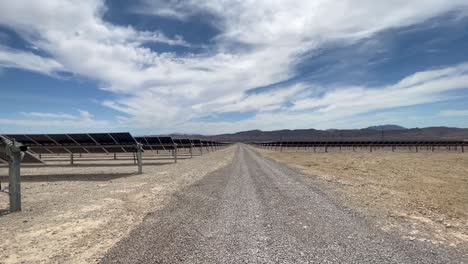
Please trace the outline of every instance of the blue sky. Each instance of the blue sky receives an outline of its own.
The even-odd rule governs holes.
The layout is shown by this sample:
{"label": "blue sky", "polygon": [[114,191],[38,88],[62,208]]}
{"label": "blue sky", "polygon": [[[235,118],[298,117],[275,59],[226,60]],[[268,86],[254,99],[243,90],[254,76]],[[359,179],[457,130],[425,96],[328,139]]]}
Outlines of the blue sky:
{"label": "blue sky", "polygon": [[138,134],[153,134],[174,132],[213,134],[254,129],[268,130],[306,128],[358,128],[388,123],[411,127],[442,126],[468,127],[468,3],[464,0],[399,0],[382,2],[369,0],[260,1],[200,0],[152,1],[46,0],[42,1],[24,0],[11,1],[0,0],[0,133],[38,133],[128,131]]}

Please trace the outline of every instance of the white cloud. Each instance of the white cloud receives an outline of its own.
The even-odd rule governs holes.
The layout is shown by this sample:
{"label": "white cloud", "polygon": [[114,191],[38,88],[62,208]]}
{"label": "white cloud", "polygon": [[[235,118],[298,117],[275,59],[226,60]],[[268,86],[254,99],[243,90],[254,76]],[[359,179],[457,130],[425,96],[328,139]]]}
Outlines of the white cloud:
{"label": "white cloud", "polygon": [[315,109],[317,113],[325,114],[330,117],[337,116],[348,116],[378,110],[434,102],[448,99],[449,97],[446,92],[459,89],[468,89],[468,64],[461,64],[461,65],[440,69],[427,71],[414,74],[405,78],[396,84],[383,87],[338,87],[333,90],[326,93],[321,97],[302,99],[294,102],[293,110],[300,110]]}
{"label": "white cloud", "polygon": [[20,119],[22,118],[17,118],[5,119],[7,118],[0,119],[0,125],[10,125],[28,127],[53,127],[73,129],[74,128],[88,129],[93,130],[97,128],[105,128],[109,129],[111,125],[115,127],[112,123],[106,120],[96,120],[90,112],[82,110],[78,110],[78,115],[74,115],[70,114],[62,113],[34,112],[21,112],[19,113],[27,118]]}
{"label": "white cloud", "polygon": [[[466,0],[428,0],[396,1],[346,0],[288,1],[248,0],[244,1],[224,0],[150,1],[138,11],[154,14],[186,19],[197,13],[210,13],[214,19],[213,24],[221,31],[210,54],[192,55],[178,55],[170,53],[159,53],[144,47],[145,42],[162,42],[170,45],[191,46],[180,37],[170,38],[159,32],[142,32],[130,27],[116,26],[102,19],[106,9],[104,0],[50,0],[44,1],[22,0],[14,1],[0,0],[0,25],[13,29],[39,50],[49,54],[47,58],[31,53],[0,47],[0,66],[22,68],[47,74],[64,71],[99,81],[102,88],[115,94],[118,99],[104,101],[103,105],[123,113],[127,116],[119,118],[121,125],[175,129],[195,118],[231,111],[244,112],[250,111],[259,112],[254,120],[260,126],[269,123],[271,112],[280,109],[292,119],[295,115],[299,119],[311,116],[288,111],[283,105],[290,100],[296,100],[296,109],[314,107],[321,107],[320,115],[333,119],[334,109],[349,113],[358,113],[381,108],[374,102],[365,102],[360,98],[376,98],[390,107],[428,102],[440,99],[442,92],[436,82],[441,82],[436,75],[430,82],[424,75],[415,75],[397,85],[411,87],[411,89],[378,87],[384,89],[387,95],[407,95],[408,99],[389,99],[376,90],[367,87],[347,88],[328,93],[324,98],[316,98],[299,101],[297,96],[304,96],[318,88],[303,84],[289,86],[264,93],[252,94],[245,92],[254,88],[275,84],[295,76],[294,67],[301,60],[304,53],[309,52],[331,41],[354,41],[382,30],[414,24],[449,11],[468,7]],[[424,86],[434,83],[433,93],[428,89],[423,98],[412,96],[427,88],[417,84],[420,78],[424,81]],[[346,107],[333,102],[342,98],[353,99],[354,103],[345,103]],[[231,46],[240,43],[249,46],[245,49],[232,51]]]}
{"label": "white cloud", "polygon": [[41,118],[49,118],[68,119],[77,119],[77,116],[69,115],[71,114],[59,113],[55,113],[37,112],[21,112],[20,114],[24,115],[25,116]]}
{"label": "white cloud", "polygon": [[440,112],[439,115],[446,117],[468,117],[468,110],[444,110]]}
{"label": "white cloud", "polygon": [[209,112],[212,113],[241,112],[258,112],[278,110],[284,107],[284,104],[293,100],[304,96],[308,93],[306,91],[307,85],[301,84],[295,84],[288,87],[281,87],[281,89],[275,89],[264,92],[256,93],[248,95],[236,94],[230,96],[222,97],[219,99],[206,103],[199,104],[193,106],[193,109],[197,111],[201,114]]}
{"label": "white cloud", "polygon": [[45,58],[34,54],[30,52],[25,52],[11,49],[0,46],[0,67],[11,68],[19,68],[31,71],[39,72],[45,74],[51,75],[58,71],[62,70],[63,66],[58,62],[54,60],[49,58]]}

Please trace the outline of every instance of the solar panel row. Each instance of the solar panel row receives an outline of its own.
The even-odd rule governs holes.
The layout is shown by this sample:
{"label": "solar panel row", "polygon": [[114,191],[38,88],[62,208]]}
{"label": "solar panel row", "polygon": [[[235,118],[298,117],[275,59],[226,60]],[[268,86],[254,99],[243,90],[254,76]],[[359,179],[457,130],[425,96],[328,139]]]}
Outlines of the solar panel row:
{"label": "solar panel row", "polygon": [[[219,142],[185,139],[176,139],[166,136],[149,136],[133,137],[129,132],[121,132],[119,133],[85,133],[63,134],[15,134],[3,135],[8,139],[17,141],[27,146],[32,154],[65,154],[104,153],[135,153],[137,143],[142,143],[145,150],[168,150],[172,151],[176,149],[197,147],[201,148],[206,146],[206,148],[225,145]],[[28,153],[26,160],[35,161],[41,161]]]}
{"label": "solar panel row", "polygon": [[141,136],[139,137],[135,137],[135,140],[140,143],[143,144],[144,149],[147,150],[172,150],[176,147],[175,143],[172,139],[171,137],[150,136]]}
{"label": "solar panel row", "polygon": [[15,134],[5,135],[8,139],[13,139],[29,147],[30,151],[37,154],[43,154],[54,153],[58,154],[63,153],[118,153],[135,152],[137,143],[130,133],[91,133],[87,134]]}
{"label": "solar panel row", "polygon": [[408,147],[411,149],[413,146],[417,152],[420,147],[424,147],[431,148],[433,152],[436,147],[445,147],[449,148],[454,147],[456,150],[459,146],[464,153],[465,149],[468,145],[468,141],[439,140],[438,141],[432,140],[428,140],[426,141],[316,141],[294,142],[257,142],[251,143],[257,146],[268,148],[303,148],[314,147],[314,151],[316,147],[325,147],[325,149],[332,147],[353,147],[353,149],[356,147],[369,147],[371,151],[375,148],[392,147],[392,151],[393,150],[398,147]]}
{"label": "solar panel row", "polygon": [[315,141],[293,142],[258,142],[252,143],[256,145],[267,146],[280,146],[287,147],[310,146],[372,146],[422,146],[459,146],[468,145],[468,141],[456,141],[445,140],[441,141]]}

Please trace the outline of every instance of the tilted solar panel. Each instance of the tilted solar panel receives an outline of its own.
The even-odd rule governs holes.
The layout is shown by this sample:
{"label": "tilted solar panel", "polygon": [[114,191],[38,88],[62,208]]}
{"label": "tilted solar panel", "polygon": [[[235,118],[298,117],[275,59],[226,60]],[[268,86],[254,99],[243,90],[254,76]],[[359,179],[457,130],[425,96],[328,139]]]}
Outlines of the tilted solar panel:
{"label": "tilted solar panel", "polygon": [[16,134],[18,135],[5,135],[7,138],[16,140],[17,142],[21,142],[23,144],[28,146],[31,145],[36,145],[36,143],[26,136],[24,135]]}
{"label": "tilted solar panel", "polygon": [[160,142],[165,145],[174,144],[174,143],[171,137],[159,137]]}
{"label": "tilted solar panel", "polygon": [[60,145],[76,145],[76,142],[72,140],[73,139],[69,136],[65,134],[47,134],[47,136],[56,142]]}
{"label": "tilted solar panel", "polygon": [[192,141],[192,145],[193,143],[194,147],[200,147],[201,145],[201,141],[197,139],[193,140]]}
{"label": "tilted solar panel", "polygon": [[56,145],[58,144],[51,139],[51,138],[46,135],[42,135],[38,134],[39,135],[25,135],[35,142],[41,145]]}
{"label": "tilted solar panel", "polygon": [[191,143],[190,139],[180,139],[182,144],[191,144]]}
{"label": "tilted solar panel", "polygon": [[35,134],[25,135],[21,134],[15,135],[7,135],[6,137],[22,143],[30,148],[31,152],[39,154],[50,153],[109,153],[132,152],[137,151],[135,147],[136,143],[135,139],[128,132],[123,132],[121,133],[96,133],[86,134],[82,133],[74,134]]}
{"label": "tilted solar panel", "polygon": [[129,133],[123,132],[119,133],[110,133],[110,136],[118,142],[118,144],[123,145],[135,145],[137,142],[133,136]]}
{"label": "tilted solar panel", "polygon": [[90,133],[92,134],[88,134],[94,141],[101,145],[115,145],[118,143],[109,135],[111,134],[94,133]]}
{"label": "tilted solar panel", "polygon": [[68,134],[74,141],[80,145],[96,145],[96,142],[87,134]]}

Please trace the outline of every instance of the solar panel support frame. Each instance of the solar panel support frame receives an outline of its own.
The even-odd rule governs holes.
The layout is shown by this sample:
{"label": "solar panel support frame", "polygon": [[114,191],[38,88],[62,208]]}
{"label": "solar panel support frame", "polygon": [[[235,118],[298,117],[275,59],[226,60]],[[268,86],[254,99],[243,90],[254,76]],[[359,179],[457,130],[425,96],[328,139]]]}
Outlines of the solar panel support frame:
{"label": "solar panel support frame", "polygon": [[177,163],[177,155],[178,157],[177,149],[177,145],[178,144],[174,143],[173,151],[174,155],[174,163]]}
{"label": "solar panel support frame", "polygon": [[5,145],[4,150],[7,155],[10,158],[9,163],[9,193],[10,212],[16,212],[21,211],[21,183],[20,172],[22,155],[22,151],[26,150],[24,146],[14,140],[10,140],[4,137],[0,136],[0,140]]}
{"label": "solar panel support frame", "polygon": [[143,156],[143,144],[139,143],[138,142],[136,146],[137,148],[137,155],[138,173],[139,175],[143,174],[143,166],[142,162]]}

